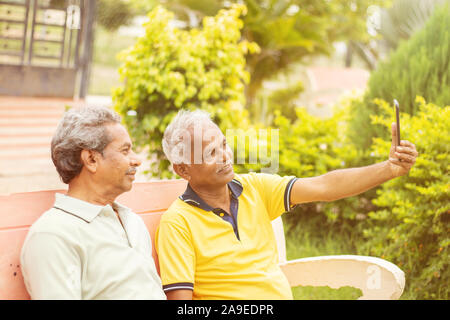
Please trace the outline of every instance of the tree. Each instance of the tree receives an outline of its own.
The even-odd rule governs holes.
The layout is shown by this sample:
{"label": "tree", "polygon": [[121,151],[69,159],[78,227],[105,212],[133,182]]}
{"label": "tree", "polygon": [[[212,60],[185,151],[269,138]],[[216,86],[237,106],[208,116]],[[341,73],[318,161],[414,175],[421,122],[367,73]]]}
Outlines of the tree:
{"label": "tree", "polygon": [[[244,24],[242,34],[245,39],[252,42],[256,42],[261,49],[259,54],[247,56],[247,67],[251,76],[251,80],[246,88],[247,104],[251,104],[263,81],[271,77],[278,72],[285,70],[295,62],[303,61],[307,57],[331,53],[333,49],[333,42],[350,39],[361,42],[367,42],[369,38],[366,25],[367,11],[368,7],[372,5],[384,6],[391,1],[385,0],[336,0],[332,1],[322,0],[243,0],[248,9],[248,14],[243,18]],[[166,0],[164,5],[174,11],[179,19],[184,19],[189,27],[196,27],[203,16],[215,14],[219,9],[234,1],[204,0]]]}
{"label": "tree", "polygon": [[379,61],[386,53],[393,49],[396,49],[400,42],[408,39],[416,32],[421,29],[432,14],[436,6],[444,4],[447,0],[395,0],[392,6],[388,8],[381,8],[373,5],[370,9],[371,13],[369,17],[368,23],[375,34],[376,41],[367,43],[359,41],[349,40],[347,46],[346,67],[350,67],[352,60],[352,54],[355,53],[364,61],[370,70],[375,70]]}
{"label": "tree", "polygon": [[382,35],[383,38],[390,48],[394,49],[399,45],[400,41],[409,39],[414,33],[422,28],[431,16],[436,6],[444,4],[447,0],[396,0],[392,7],[381,9],[380,14],[380,23],[377,32]]}
{"label": "tree", "polygon": [[389,138],[384,128],[371,123],[371,117],[378,115],[380,110],[374,99],[381,99],[392,102],[394,98],[399,100],[401,111],[413,115],[418,111],[415,101],[417,95],[421,96],[431,103],[443,106],[447,105],[450,100],[450,50],[450,3],[435,9],[434,13],[423,28],[417,32],[407,41],[401,42],[397,49],[390,54],[389,58],[379,63],[376,70],[370,76],[367,89],[362,100],[353,104],[351,110],[352,115],[349,128],[349,134],[353,142],[362,150],[367,150],[371,144],[374,137],[380,137]]}

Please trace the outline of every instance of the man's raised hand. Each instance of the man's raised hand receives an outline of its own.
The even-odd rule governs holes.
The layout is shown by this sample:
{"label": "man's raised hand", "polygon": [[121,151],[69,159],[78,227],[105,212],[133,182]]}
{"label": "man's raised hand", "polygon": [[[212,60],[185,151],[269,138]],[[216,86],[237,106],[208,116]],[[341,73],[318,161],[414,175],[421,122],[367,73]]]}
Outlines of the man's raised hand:
{"label": "man's raised hand", "polygon": [[409,141],[405,140],[400,140],[400,146],[397,145],[397,138],[396,123],[392,123],[391,127],[391,131],[392,141],[389,156],[389,162],[392,174],[395,177],[401,176],[407,174],[411,168],[414,164],[418,155],[415,145]]}

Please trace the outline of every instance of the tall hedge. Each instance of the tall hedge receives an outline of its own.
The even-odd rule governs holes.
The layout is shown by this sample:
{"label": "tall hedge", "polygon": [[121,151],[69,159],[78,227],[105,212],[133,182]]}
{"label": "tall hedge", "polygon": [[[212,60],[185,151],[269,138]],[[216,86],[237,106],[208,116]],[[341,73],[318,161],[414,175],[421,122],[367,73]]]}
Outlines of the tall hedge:
{"label": "tall hedge", "polygon": [[447,4],[436,8],[433,14],[423,29],[417,32],[407,41],[402,42],[386,61],[380,63],[371,75],[363,101],[353,105],[349,133],[352,140],[362,149],[366,149],[371,145],[373,137],[386,137],[386,132],[381,126],[372,124],[369,117],[379,114],[379,106],[373,101],[376,97],[392,103],[394,98],[399,100],[401,111],[413,115],[418,111],[415,102],[416,96],[421,96],[431,103],[442,106],[450,103],[450,5]]}

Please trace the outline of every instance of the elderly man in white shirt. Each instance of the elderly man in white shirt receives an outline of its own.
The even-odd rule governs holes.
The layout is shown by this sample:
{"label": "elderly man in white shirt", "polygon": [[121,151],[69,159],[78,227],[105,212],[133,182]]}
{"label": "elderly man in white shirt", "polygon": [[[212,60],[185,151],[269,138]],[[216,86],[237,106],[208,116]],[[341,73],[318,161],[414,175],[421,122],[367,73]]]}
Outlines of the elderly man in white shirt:
{"label": "elderly man in white shirt", "polygon": [[52,159],[63,182],[68,184],[68,191],[66,195],[56,194],[54,206],[40,217],[30,229],[21,252],[21,264],[26,286],[32,299],[166,299],[152,256],[150,236],[142,219],[129,209],[115,202],[118,195],[131,189],[136,169],[141,163],[132,149],[131,140],[126,130],[120,123],[120,115],[106,108],[81,108],[68,110],[59,124],[51,144]]}

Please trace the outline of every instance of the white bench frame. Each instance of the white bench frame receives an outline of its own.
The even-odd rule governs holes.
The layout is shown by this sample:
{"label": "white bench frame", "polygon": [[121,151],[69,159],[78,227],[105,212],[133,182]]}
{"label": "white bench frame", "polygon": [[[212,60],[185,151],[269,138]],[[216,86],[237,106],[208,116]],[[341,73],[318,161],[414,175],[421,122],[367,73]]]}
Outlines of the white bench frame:
{"label": "white bench frame", "polygon": [[304,258],[287,261],[286,254],[286,245],[283,225],[281,217],[273,221],[272,224],[277,241],[280,267],[285,274],[289,282],[291,287],[302,286],[327,286],[331,288],[336,289],[346,286],[357,288],[362,291],[362,296],[357,299],[362,300],[392,300],[399,299],[404,290],[405,282],[405,276],[403,271],[394,264],[383,259],[369,256],[351,255],[334,255]]}

